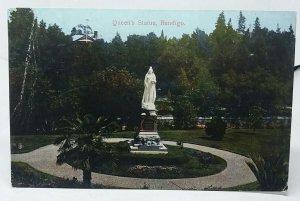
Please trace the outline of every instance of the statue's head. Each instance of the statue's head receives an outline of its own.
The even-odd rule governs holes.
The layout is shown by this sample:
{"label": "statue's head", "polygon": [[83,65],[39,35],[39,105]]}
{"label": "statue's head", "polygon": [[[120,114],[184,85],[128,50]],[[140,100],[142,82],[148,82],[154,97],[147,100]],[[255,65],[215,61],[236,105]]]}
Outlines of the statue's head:
{"label": "statue's head", "polygon": [[148,73],[152,74],[153,72],[152,66],[151,65],[148,71]]}

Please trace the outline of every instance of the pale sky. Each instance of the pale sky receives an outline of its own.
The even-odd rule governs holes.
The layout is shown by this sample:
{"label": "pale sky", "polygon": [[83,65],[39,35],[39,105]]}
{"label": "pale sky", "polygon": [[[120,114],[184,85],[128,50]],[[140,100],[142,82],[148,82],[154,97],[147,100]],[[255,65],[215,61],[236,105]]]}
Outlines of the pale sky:
{"label": "pale sky", "polygon": [[[123,41],[126,41],[128,35],[132,34],[145,35],[153,31],[158,37],[163,29],[165,35],[170,38],[175,37],[179,38],[184,34],[191,34],[197,27],[207,33],[210,33],[214,30],[216,21],[221,11],[172,11],[168,10],[163,11],[151,10],[112,10],[90,9],[76,9],[36,8],[34,12],[39,21],[43,19],[47,24],[47,25],[56,23],[62,30],[66,34],[70,34],[72,27],[73,27],[79,24],[86,24],[88,18],[88,23],[94,31],[98,31],[100,37],[109,42],[115,36],[117,32],[121,35]],[[253,26],[256,17],[260,18],[261,26],[270,29],[276,30],[278,23],[281,30],[288,30],[289,26],[292,25],[295,31],[296,16],[296,12],[270,11],[243,11],[243,14],[246,18],[246,27]],[[239,16],[239,11],[225,11],[226,23],[231,18],[234,29],[237,27]],[[170,22],[182,23],[179,27],[171,25],[166,26],[161,24],[162,20]],[[139,22],[147,23],[151,25],[139,25]],[[121,23],[122,25],[113,26],[117,22]]]}

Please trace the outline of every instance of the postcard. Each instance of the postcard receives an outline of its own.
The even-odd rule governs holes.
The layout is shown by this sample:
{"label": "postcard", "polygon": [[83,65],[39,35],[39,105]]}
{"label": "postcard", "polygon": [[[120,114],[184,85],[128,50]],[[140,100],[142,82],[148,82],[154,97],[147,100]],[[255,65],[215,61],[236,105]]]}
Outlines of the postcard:
{"label": "postcard", "polygon": [[238,10],[231,11],[163,10],[134,10],[55,8],[13,8],[8,11],[10,115],[11,161],[11,182],[13,187],[52,188],[140,189],[228,191],[286,191],[288,178],[295,48],[296,12],[284,11],[260,11]]}

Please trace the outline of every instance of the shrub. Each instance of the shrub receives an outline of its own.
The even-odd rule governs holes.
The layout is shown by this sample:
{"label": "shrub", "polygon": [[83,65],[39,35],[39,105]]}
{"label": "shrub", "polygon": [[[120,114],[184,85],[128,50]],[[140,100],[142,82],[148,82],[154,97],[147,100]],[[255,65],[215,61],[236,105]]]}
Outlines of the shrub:
{"label": "shrub", "polygon": [[249,116],[248,120],[249,128],[252,128],[253,132],[254,133],[255,133],[255,129],[260,128],[262,127],[263,123],[263,114],[265,113],[264,109],[258,106],[252,106],[249,110]]}
{"label": "shrub", "polygon": [[118,142],[115,147],[116,147],[117,151],[122,152],[129,152],[130,150],[130,149],[129,145],[127,141],[120,141],[122,142]]}
{"label": "shrub", "polygon": [[222,117],[213,117],[211,121],[210,122],[206,124],[206,128],[205,130],[206,134],[212,138],[213,139],[218,140],[222,140],[224,136],[226,128],[226,124],[225,123],[221,118]]}
{"label": "shrub", "polygon": [[284,158],[282,154],[275,154],[268,156],[262,156],[258,154],[255,154],[251,156],[251,157],[254,163],[247,163],[250,168],[256,177],[260,185],[260,187],[262,191],[280,191],[287,190],[288,170],[288,163]]}
{"label": "shrub", "polygon": [[194,127],[195,127],[197,120],[196,112],[194,107],[189,101],[182,98],[180,98],[174,102],[174,109],[173,113],[174,117],[174,123],[176,128],[183,129],[190,129]]}

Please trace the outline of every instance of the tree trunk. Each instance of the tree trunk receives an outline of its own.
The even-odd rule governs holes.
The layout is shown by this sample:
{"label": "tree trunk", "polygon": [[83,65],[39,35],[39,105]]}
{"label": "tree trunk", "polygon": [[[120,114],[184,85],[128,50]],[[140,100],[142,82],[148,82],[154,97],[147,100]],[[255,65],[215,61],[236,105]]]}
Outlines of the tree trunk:
{"label": "tree trunk", "polygon": [[36,31],[37,27],[35,25],[35,20],[33,20],[32,25],[31,32],[29,37],[29,41],[24,67],[25,65],[22,84],[20,93],[20,97],[18,102],[14,108],[11,115],[11,120],[14,130],[16,127],[19,133],[20,128],[24,133],[28,131],[30,121],[33,108],[33,97],[35,92],[36,78],[36,66],[35,47]]}
{"label": "tree trunk", "polygon": [[83,185],[86,187],[91,187],[91,170],[89,169],[87,170],[83,170]]}

